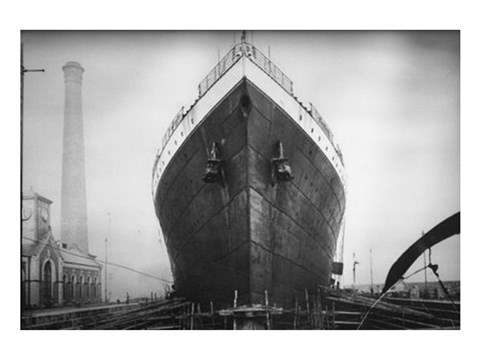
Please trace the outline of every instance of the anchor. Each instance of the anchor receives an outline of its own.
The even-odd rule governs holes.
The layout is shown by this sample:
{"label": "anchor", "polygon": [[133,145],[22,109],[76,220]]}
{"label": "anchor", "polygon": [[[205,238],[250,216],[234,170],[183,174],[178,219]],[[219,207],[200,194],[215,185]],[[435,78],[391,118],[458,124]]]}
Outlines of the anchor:
{"label": "anchor", "polygon": [[222,160],[219,158],[217,146],[215,142],[213,142],[212,147],[209,153],[206,165],[205,175],[204,173],[203,181],[207,183],[213,183],[217,182],[224,186],[225,184],[225,177],[224,172],[222,166]]}
{"label": "anchor", "polygon": [[287,158],[284,157],[283,143],[279,141],[277,146],[277,150],[278,156],[271,159],[272,167],[272,183],[274,187],[277,182],[287,182],[292,180],[293,178],[290,165]]}

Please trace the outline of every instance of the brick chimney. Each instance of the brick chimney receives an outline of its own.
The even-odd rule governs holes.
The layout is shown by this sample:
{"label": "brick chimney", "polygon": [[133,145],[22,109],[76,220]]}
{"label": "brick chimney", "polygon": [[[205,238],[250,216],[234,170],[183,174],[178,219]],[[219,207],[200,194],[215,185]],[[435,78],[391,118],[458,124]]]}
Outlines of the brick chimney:
{"label": "brick chimney", "polygon": [[84,70],[78,62],[68,62],[63,66],[65,85],[64,128],[63,143],[62,184],[61,223],[61,242],[71,245],[76,245],[83,253],[88,254],[88,241],[86,195],[85,168],[82,104],[81,87]]}

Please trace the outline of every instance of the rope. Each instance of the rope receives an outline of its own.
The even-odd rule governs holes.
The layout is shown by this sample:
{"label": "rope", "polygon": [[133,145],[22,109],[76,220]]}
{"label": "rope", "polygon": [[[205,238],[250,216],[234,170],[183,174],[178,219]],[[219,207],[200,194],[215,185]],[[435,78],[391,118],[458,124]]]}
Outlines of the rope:
{"label": "rope", "polygon": [[448,290],[443,283],[440,278],[437,272],[439,266],[432,264],[431,259],[431,248],[428,248],[429,252],[429,264],[425,266],[406,277],[400,279],[394,284],[384,293],[379,297],[369,309],[365,315],[356,330],[360,330],[364,323],[367,317],[373,309],[386,295],[397,283],[401,281],[403,282],[407,279],[420,272],[426,269],[426,268],[430,268],[435,275],[441,287],[444,292],[448,297],[453,307],[454,311],[458,312],[453,299]]}
{"label": "rope", "polygon": [[405,280],[421,271],[425,270],[428,266],[425,266],[406,277],[400,279],[396,282],[381,295],[374,303],[369,309],[362,319],[358,327],[357,326],[357,330],[360,330],[364,323],[366,319],[375,306],[394,288],[397,283]]}
{"label": "rope", "polygon": [[[156,276],[145,273],[123,265],[110,262],[106,262],[99,259],[95,259],[97,262],[110,265],[117,267],[148,277],[167,283],[174,283],[170,280],[164,279]],[[36,240],[23,236],[23,239],[27,240],[32,242],[41,243],[46,246],[61,252],[75,256],[81,258],[92,260],[92,258],[87,256],[80,255],[66,250],[52,245],[39,240]]]}
{"label": "rope", "polygon": [[429,264],[428,267],[431,268],[437,279],[441,287],[444,292],[448,297],[450,301],[455,312],[458,312],[453,299],[448,290],[443,283],[440,278],[437,272],[438,266],[439,265],[435,265]]}
{"label": "rope", "polygon": [[455,305],[454,301],[447,288],[446,288],[441,280],[437,271],[439,266],[437,265],[432,264],[431,259],[431,248],[429,248],[429,263],[427,267],[430,268],[437,278],[438,281],[441,287],[444,292],[448,297],[450,301],[455,312],[459,312],[458,311]]}

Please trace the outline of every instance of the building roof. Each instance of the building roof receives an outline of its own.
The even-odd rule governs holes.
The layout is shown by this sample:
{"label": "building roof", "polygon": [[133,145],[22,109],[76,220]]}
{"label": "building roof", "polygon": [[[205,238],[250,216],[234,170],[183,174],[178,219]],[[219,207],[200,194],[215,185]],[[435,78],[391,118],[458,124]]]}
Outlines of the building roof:
{"label": "building roof", "polygon": [[52,201],[49,199],[45,197],[30,189],[22,193],[22,199],[26,200],[29,199],[34,199],[36,198],[41,200],[46,203],[51,204],[52,204]]}
{"label": "building roof", "polygon": [[24,235],[22,237],[22,256],[33,257],[31,256],[36,256],[41,253],[46,246],[51,248],[58,253],[59,252],[58,245],[55,241],[50,229],[50,227],[41,239],[36,239],[30,238]]}
{"label": "building roof", "polygon": [[67,245],[57,241],[55,241],[50,229],[43,239],[39,240],[30,239],[24,236],[22,239],[22,256],[25,256],[29,257],[38,255],[42,251],[45,246],[48,246],[54,250],[63,259],[65,266],[84,266],[97,268],[101,268],[101,264],[95,260],[95,256],[81,252],[76,245]]}
{"label": "building roof", "polygon": [[96,261],[94,256],[81,252],[76,246],[72,246],[65,249],[63,248],[60,249],[61,256],[67,266],[70,265],[80,265],[98,268],[101,268],[101,264],[97,261]]}
{"label": "building roof", "polygon": [[22,256],[26,256],[29,257],[37,255],[40,249],[41,245],[42,245],[40,241],[27,239],[25,237],[26,241],[22,241]]}

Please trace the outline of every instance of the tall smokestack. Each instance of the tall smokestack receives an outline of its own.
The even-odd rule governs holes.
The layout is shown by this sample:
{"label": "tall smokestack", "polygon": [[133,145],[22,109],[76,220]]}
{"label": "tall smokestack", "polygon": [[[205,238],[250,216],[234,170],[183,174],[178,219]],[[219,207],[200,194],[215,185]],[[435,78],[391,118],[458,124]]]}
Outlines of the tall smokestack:
{"label": "tall smokestack", "polygon": [[83,129],[82,100],[81,92],[82,78],[84,70],[78,62],[68,62],[63,66],[65,85],[64,132],[63,147],[62,190],[61,227],[61,241],[66,244],[75,245],[83,252],[88,254],[88,242],[85,175],[85,163]]}

